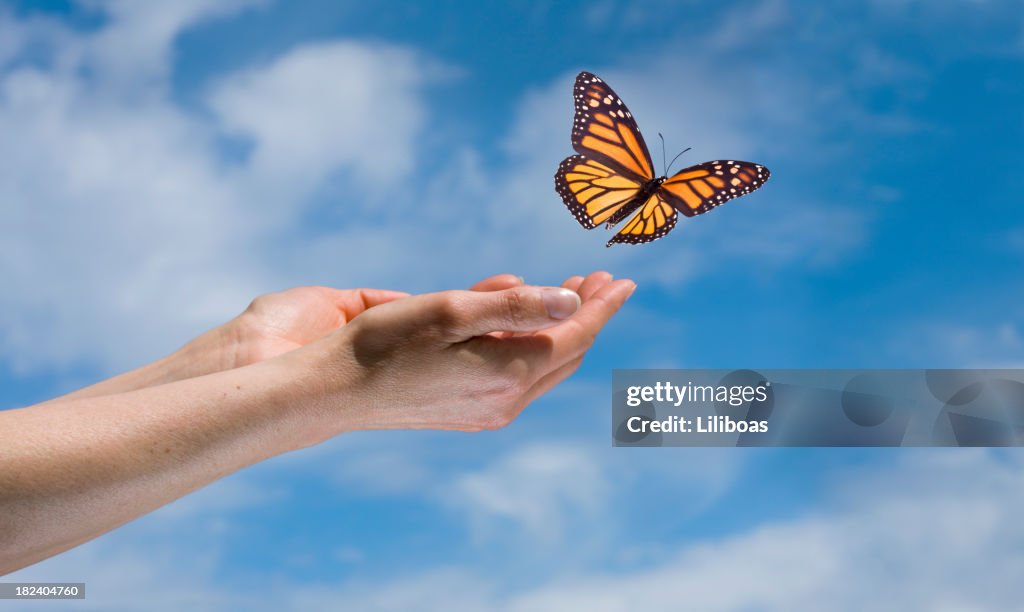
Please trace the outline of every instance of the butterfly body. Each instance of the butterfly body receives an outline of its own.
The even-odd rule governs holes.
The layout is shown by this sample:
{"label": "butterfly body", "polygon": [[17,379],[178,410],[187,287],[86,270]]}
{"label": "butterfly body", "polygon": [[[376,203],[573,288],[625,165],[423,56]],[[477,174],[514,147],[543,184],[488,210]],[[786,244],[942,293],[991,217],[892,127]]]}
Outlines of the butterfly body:
{"label": "butterfly body", "polygon": [[760,164],[738,161],[712,161],[686,168],[670,176],[655,176],[649,152],[632,114],[614,91],[598,77],[588,72],[581,72],[577,77],[574,89],[575,114],[571,139],[577,154],[564,159],[555,175],[556,190],[579,223],[589,230],[601,224],[612,227],[629,217],[628,221],[609,241],[607,246],[618,243],[638,244],[655,240],[667,234],[677,223],[677,211],[686,216],[699,215],[729,200],[757,189],[769,178],[771,172]]}
{"label": "butterfly body", "polygon": [[647,201],[654,194],[667,179],[666,175],[647,182],[640,189],[639,193],[631,201],[624,205],[610,217],[605,223],[605,227],[609,229],[616,225],[635,211]]}

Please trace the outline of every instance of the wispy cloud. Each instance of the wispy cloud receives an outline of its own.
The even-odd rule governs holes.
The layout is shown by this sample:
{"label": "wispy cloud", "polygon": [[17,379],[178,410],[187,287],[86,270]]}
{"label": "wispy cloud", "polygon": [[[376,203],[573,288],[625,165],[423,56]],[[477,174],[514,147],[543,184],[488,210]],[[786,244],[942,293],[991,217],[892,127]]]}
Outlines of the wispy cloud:
{"label": "wispy cloud", "polygon": [[1024,360],[1024,339],[1021,320],[1012,312],[1006,312],[1004,320],[972,323],[964,322],[943,321],[910,325],[892,340],[893,352],[929,367],[1008,368],[1020,367]]}
{"label": "wispy cloud", "polygon": [[[253,140],[252,157],[246,165],[247,180],[258,185],[275,180],[284,184],[285,193],[294,196],[298,185],[314,188],[332,171],[343,167],[352,169],[355,179],[370,185],[403,179],[414,167],[417,153],[415,145],[427,119],[420,89],[431,80],[431,68],[408,48],[341,41],[299,47],[274,60],[270,65],[249,69],[219,80],[208,99],[225,129]],[[341,206],[359,207],[359,200],[341,202]],[[443,72],[438,66],[433,73]]]}
{"label": "wispy cloud", "polygon": [[[239,170],[220,157],[218,127],[176,104],[170,90],[171,46],[177,35],[188,26],[252,3],[192,3],[147,9],[132,3],[97,3],[110,20],[97,31],[72,32],[52,23],[3,20],[3,28],[22,35],[6,39],[45,50],[59,60],[47,66],[12,63],[0,75],[0,127],[5,133],[0,152],[5,162],[0,172],[0,254],[7,263],[1,300],[0,350],[14,367],[32,368],[89,364],[97,370],[115,371],[170,350],[186,338],[233,315],[258,293],[289,284],[288,273],[267,264],[276,244],[286,243],[307,210],[302,206],[309,193],[333,170],[351,168],[355,178],[375,179],[379,166],[363,153],[379,146],[401,170],[412,165],[411,143],[424,113],[415,85],[428,78],[410,52],[386,46],[345,43],[297,49],[270,66],[224,77],[211,99],[225,126],[254,140],[254,156]],[[29,51],[5,44],[5,54],[12,60]]]}
{"label": "wispy cloud", "polygon": [[[547,585],[508,595],[494,594],[485,608],[510,610],[557,610],[576,608],[603,610],[675,610],[682,606],[705,610],[731,610],[749,608],[777,610],[812,608],[827,600],[839,610],[927,608],[997,610],[1012,606],[1024,593],[1015,576],[1024,565],[1020,546],[1024,536],[1016,517],[1024,498],[1015,485],[1024,468],[1017,458],[983,451],[961,451],[906,454],[886,471],[835,473],[832,502],[823,509],[792,520],[756,524],[738,535],[703,543],[687,544],[648,567],[636,571],[553,577]],[[465,568],[461,579],[468,584],[488,584],[488,580]],[[351,603],[343,590],[336,601]],[[417,609],[435,609],[428,600]],[[372,596],[365,603],[372,606],[376,600]]]}
{"label": "wispy cloud", "polygon": [[[482,568],[450,564],[417,574],[345,581],[338,584],[276,582],[278,588],[253,599],[250,587],[215,583],[216,557],[205,559],[189,548],[189,564],[176,564],[174,555],[186,553],[164,544],[155,548],[128,537],[115,536],[7,577],[13,580],[47,580],[58,574],[81,577],[94,585],[85,609],[127,609],[143,600],[171,609],[186,602],[200,609],[244,605],[250,609],[306,609],[314,602],[321,606],[379,610],[559,610],[582,607],[599,610],[675,610],[681,605],[707,610],[730,610],[752,607],[765,610],[801,609],[829,601],[839,610],[928,608],[994,610],[1011,609],[1024,593],[1016,577],[1024,566],[1024,534],[1017,518],[1024,499],[1017,484],[1024,468],[1015,455],[958,449],[953,451],[902,453],[885,471],[838,469],[831,474],[828,500],[823,507],[788,520],[758,521],[756,506],[749,508],[752,526],[724,538],[656,546],[657,554],[636,568],[610,572],[573,566],[512,590]],[[498,463],[500,473],[516,462],[511,459]],[[645,529],[641,520],[624,526],[630,529]],[[531,451],[521,455],[530,464]]]}
{"label": "wispy cloud", "polygon": [[568,522],[585,521],[603,506],[610,487],[602,468],[587,451],[560,443],[547,446],[532,446],[523,448],[480,471],[459,476],[444,493],[449,503],[466,512],[480,537],[487,537],[486,531],[489,525],[514,524],[534,541],[552,544],[562,540]]}

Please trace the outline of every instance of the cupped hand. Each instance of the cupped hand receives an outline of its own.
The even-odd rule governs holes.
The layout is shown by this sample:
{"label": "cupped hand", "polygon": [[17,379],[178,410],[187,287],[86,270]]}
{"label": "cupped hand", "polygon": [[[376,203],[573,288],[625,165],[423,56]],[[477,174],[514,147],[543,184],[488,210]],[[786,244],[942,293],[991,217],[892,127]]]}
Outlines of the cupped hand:
{"label": "cupped hand", "polygon": [[572,277],[560,288],[521,285],[502,288],[499,281],[487,291],[448,291],[410,297],[374,307],[305,352],[312,357],[327,395],[320,421],[329,423],[320,434],[326,438],[349,429],[425,428],[473,431],[505,427],[533,400],[566,378],[577,368],[603,326],[632,293],[636,285],[630,280],[613,281],[609,274],[597,271],[586,278]]}
{"label": "cupped hand", "polygon": [[[404,292],[379,289],[337,289],[319,286],[305,286],[264,295],[255,299],[244,312],[226,325],[217,333],[224,369],[239,367],[269,359],[304,346],[337,330],[368,309],[410,295]],[[503,274],[484,279],[471,288],[476,291],[489,291],[508,288],[522,283],[519,278],[510,274]]]}

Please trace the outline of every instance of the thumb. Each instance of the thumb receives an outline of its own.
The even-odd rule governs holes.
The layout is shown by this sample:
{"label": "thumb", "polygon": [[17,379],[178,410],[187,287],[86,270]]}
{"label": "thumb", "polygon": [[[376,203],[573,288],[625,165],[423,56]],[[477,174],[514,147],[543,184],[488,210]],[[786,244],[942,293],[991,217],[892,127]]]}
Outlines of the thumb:
{"label": "thumb", "polygon": [[504,290],[488,292],[468,291],[452,291],[443,293],[447,298],[439,303],[444,315],[440,320],[444,337],[451,342],[459,342],[496,331],[521,332],[532,332],[555,325],[571,316],[579,309],[581,302],[579,295],[568,289],[553,287],[521,286]]}

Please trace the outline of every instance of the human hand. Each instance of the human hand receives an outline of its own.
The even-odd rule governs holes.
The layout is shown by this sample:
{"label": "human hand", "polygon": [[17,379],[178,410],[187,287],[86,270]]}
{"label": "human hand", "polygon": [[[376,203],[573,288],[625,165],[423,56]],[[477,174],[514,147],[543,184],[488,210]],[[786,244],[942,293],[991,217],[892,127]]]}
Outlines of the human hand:
{"label": "human hand", "polygon": [[[237,368],[275,357],[306,345],[335,331],[371,307],[409,296],[406,292],[377,289],[338,289],[320,286],[305,286],[263,295],[254,299],[245,311],[220,328],[215,329],[194,341],[202,349],[191,354],[201,352],[220,370]],[[520,279],[510,274],[503,274],[487,278],[474,285],[470,290],[489,291],[508,288],[522,283]]]}
{"label": "human hand", "polygon": [[378,289],[337,289],[319,286],[293,288],[256,297],[244,312],[226,324],[220,334],[219,350],[224,353],[222,361],[227,369],[245,366],[277,356],[304,346],[338,329],[371,307],[408,296],[408,293]]}
{"label": "human hand", "polygon": [[[120,393],[230,370],[261,362],[304,346],[335,331],[370,307],[409,296],[403,292],[375,289],[334,289],[326,287],[298,287],[257,297],[244,312],[228,322],[197,337],[172,354],[149,364],[46,402],[50,404],[75,399]],[[488,291],[509,288],[523,282],[511,273],[489,277],[473,286],[473,290]]]}
{"label": "human hand", "polygon": [[369,310],[338,331],[294,354],[304,362],[300,367],[316,369],[315,379],[323,385],[323,400],[318,403],[317,428],[310,445],[350,429],[425,428],[473,431],[505,427],[532,401],[569,376],[577,368],[602,327],[631,294],[636,285],[630,280],[613,281],[604,271],[586,277],[572,277],[560,288],[517,286],[483,292],[447,291],[392,301]]}

